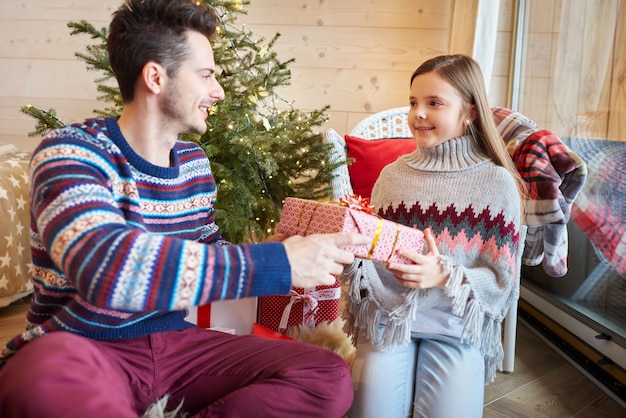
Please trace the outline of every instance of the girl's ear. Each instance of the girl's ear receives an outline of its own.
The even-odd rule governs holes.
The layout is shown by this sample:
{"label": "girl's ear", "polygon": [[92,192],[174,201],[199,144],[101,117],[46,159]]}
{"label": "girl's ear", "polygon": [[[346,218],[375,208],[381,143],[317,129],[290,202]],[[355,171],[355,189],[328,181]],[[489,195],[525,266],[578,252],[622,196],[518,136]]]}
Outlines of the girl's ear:
{"label": "girl's ear", "polygon": [[469,111],[469,116],[472,122],[476,119],[477,115],[476,109],[476,105],[473,104],[469,106],[468,113]]}

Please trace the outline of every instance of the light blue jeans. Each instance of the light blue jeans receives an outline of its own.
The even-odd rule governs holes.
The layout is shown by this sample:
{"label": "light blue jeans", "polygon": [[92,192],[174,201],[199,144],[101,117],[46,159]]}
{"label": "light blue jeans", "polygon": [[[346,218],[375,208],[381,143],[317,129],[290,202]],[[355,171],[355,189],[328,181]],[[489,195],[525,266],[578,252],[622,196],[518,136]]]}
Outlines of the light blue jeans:
{"label": "light blue jeans", "polygon": [[400,346],[388,351],[381,351],[366,340],[363,334],[359,335],[356,357],[353,368],[353,385],[355,389],[355,397],[350,413],[352,418],[395,418],[416,417],[439,418],[481,418],[483,412],[485,376],[483,355],[479,350],[461,342],[456,338],[440,335],[412,333],[412,342],[405,346]]}

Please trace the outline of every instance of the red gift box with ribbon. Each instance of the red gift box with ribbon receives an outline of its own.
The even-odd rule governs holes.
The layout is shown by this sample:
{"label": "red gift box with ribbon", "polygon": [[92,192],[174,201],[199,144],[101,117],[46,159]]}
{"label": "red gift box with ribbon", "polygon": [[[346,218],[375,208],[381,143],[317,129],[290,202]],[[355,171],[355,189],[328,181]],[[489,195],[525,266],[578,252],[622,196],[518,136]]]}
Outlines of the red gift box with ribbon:
{"label": "red gift box with ribbon", "polygon": [[392,222],[373,214],[374,207],[369,204],[369,200],[356,196],[346,196],[338,202],[328,203],[289,197],[285,199],[280,219],[276,230],[289,236],[296,235],[306,236],[315,233],[330,233],[343,231],[361,233],[372,238],[372,246],[349,246],[344,248],[354,253],[357,257],[385,262],[411,263],[407,259],[396,254],[396,250],[400,248],[407,249],[417,252],[422,252],[424,241],[424,235],[421,230]]}
{"label": "red gift box with ribbon", "polygon": [[258,304],[259,308],[258,323],[268,328],[282,333],[288,328],[302,325],[312,327],[324,321],[334,321],[339,315],[339,306],[341,294],[341,283],[337,280],[333,286],[320,286],[313,288],[292,288],[290,295],[260,296]]}

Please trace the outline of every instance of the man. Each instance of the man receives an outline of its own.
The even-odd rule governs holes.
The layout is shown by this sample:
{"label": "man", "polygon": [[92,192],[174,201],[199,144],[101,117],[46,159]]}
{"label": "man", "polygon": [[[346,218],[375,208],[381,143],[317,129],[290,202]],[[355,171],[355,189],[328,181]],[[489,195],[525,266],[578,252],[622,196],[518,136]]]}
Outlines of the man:
{"label": "man", "polygon": [[216,300],[288,293],[291,287],[308,287],[329,284],[355,256],[339,247],[370,243],[365,236],[344,233],[288,238],[277,236],[262,244],[232,245],[223,241],[214,222],[215,183],[205,153],[195,144],[177,139],[181,132],[204,133],[209,109],[225,95],[215,76],[216,70],[210,40],[219,21],[212,9],[188,0],[128,0],[113,15],[108,38],[109,57],[126,106],[118,119],[92,119],[57,130],[45,137],[32,156],[31,213],[34,297],[27,319],[27,331],[9,342],[0,354],[0,415],[8,417],[137,417],[156,401],[169,396],[168,409],[195,416],[342,416],[353,401],[349,370],[343,360],[328,350],[293,342],[283,342],[202,330],[184,321],[186,308]]}

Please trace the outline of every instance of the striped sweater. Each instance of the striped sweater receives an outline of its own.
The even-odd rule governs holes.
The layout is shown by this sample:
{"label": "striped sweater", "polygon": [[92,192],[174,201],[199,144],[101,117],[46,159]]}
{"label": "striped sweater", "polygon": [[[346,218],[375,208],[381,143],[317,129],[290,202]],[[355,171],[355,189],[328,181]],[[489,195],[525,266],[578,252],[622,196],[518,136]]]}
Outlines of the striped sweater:
{"label": "striped sweater", "polygon": [[31,243],[34,296],[27,318],[27,330],[8,342],[0,354],[0,366],[18,349],[36,337],[53,331],[67,331],[93,339],[116,339],[131,338],[162,331],[183,329],[192,325],[184,320],[186,308],[218,300],[288,293],[291,287],[291,273],[284,246],[280,243],[232,245],[223,240],[215,223],[216,186],[206,154],[194,143],[177,140],[171,154],[171,168],[157,167],[144,160],[129,147],[115,119],[92,119],[54,131],[48,135],[34,152],[31,161]]}
{"label": "striped sweater", "polygon": [[[461,327],[460,338],[483,351],[485,360],[486,383],[494,380],[496,368],[500,366],[503,355],[501,340],[501,323],[512,301],[517,297],[520,268],[520,199],[513,177],[504,169],[483,155],[468,136],[449,140],[433,148],[420,148],[384,168],[373,189],[372,203],[383,218],[421,229],[432,228],[443,265],[450,275],[445,289],[434,288],[422,290],[406,288],[399,284],[383,265],[369,261],[356,262],[344,272],[344,279],[351,281],[347,307],[347,329],[354,333],[359,328],[364,330],[369,339],[383,349],[408,342],[412,331],[425,332],[423,322],[413,320],[428,309],[445,309],[451,320],[441,322],[442,332],[449,331],[451,336],[457,331],[444,329],[457,318]],[[379,323],[387,323],[381,333]]]}

